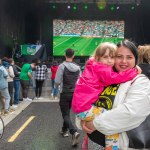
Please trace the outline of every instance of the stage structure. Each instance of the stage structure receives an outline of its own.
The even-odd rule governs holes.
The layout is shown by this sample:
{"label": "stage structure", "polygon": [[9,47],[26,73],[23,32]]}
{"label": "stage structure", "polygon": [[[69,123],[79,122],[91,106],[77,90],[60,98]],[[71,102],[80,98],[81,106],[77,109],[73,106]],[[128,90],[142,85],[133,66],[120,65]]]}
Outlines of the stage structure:
{"label": "stage structure", "polygon": [[25,45],[21,45],[21,60],[24,62],[32,62],[33,59],[37,58],[44,62],[47,61],[47,55],[46,48],[44,44],[42,45],[33,45],[23,44]]}

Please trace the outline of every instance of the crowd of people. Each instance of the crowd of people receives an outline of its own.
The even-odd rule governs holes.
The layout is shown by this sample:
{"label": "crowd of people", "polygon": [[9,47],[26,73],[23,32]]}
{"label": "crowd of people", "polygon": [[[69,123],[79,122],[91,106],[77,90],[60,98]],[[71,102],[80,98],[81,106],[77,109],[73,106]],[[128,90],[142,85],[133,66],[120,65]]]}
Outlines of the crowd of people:
{"label": "crowd of people", "polygon": [[[47,71],[48,69],[46,65],[38,59],[36,59],[32,60],[32,63],[24,63],[22,67],[21,68],[17,65],[16,65],[14,60],[11,58],[4,57],[3,59],[0,59],[0,100],[1,104],[0,107],[0,111],[1,115],[6,115],[14,111],[18,108],[18,105],[21,101],[32,102],[33,99],[42,99],[42,96],[41,98],[43,84],[46,78]],[[58,93],[58,91],[54,90],[53,91],[54,81],[55,74],[54,76],[52,72],[52,77],[50,78],[53,78],[52,83],[52,85],[48,85],[53,94],[54,92],[54,98],[57,99]],[[35,96],[31,98],[29,98],[29,90],[31,86],[35,92]]]}
{"label": "crowd of people", "polygon": [[[19,67],[16,67],[12,58],[9,59],[5,57],[6,58],[0,59],[0,84],[0,92],[1,97],[0,97],[2,104],[1,114],[7,114],[12,110],[16,108],[19,100],[19,95],[18,90],[19,92],[19,86],[17,86],[17,77],[19,76],[20,72]],[[15,101],[14,98],[14,94],[15,96]],[[15,92],[14,90],[15,88]]]}
{"label": "crowd of people", "polygon": [[[129,131],[136,128],[142,124],[150,114],[150,45],[144,45],[136,47],[134,43],[126,39],[125,39],[116,45],[108,42],[102,43],[97,47],[93,56],[88,59],[83,70],[81,70],[81,67],[73,61],[74,57],[74,50],[69,48],[65,51],[65,61],[60,64],[55,60],[50,68],[52,74],[51,79],[52,86],[51,95],[54,99],[57,98],[58,93],[58,89],[60,89],[60,94],[59,105],[63,120],[60,134],[64,137],[72,136],[72,147],[78,146],[80,135],[78,129],[82,130],[85,134],[82,145],[82,150],[132,150],[136,149],[133,144],[128,135]],[[4,59],[0,59],[0,98],[2,105],[3,114],[8,114],[12,109],[17,108],[17,104],[19,103],[20,83],[21,85],[23,101],[33,101],[28,96],[28,92],[31,80],[35,82],[35,99],[41,99],[42,89],[43,84],[46,78],[47,66],[38,59],[33,60],[32,63],[26,63],[20,68],[16,66],[13,59],[2,58]],[[70,113],[71,107],[76,117],[76,127],[70,117]],[[145,150],[150,148],[145,142],[150,142],[145,140],[144,143],[140,143],[139,149],[144,149]]]}
{"label": "crowd of people", "polygon": [[81,20],[68,20],[54,19],[53,22],[53,32],[54,36],[70,35],[85,36],[103,37],[114,37],[123,38],[124,36],[124,21],[95,21],[97,20],[92,21],[86,20],[85,21]]}

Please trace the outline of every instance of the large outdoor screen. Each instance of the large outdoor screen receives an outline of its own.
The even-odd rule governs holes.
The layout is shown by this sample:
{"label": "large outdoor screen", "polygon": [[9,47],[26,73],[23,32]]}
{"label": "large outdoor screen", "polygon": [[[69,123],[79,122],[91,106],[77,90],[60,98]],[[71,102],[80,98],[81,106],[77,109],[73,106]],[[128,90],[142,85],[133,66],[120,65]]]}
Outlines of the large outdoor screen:
{"label": "large outdoor screen", "polygon": [[67,48],[71,48],[75,50],[75,56],[91,56],[98,45],[103,42],[109,42],[118,43],[118,42],[123,40],[124,36],[124,21],[109,21],[105,20],[101,21],[93,20],[94,21],[86,20],[66,20],[54,19],[53,22],[53,56],[63,56],[65,51]]}

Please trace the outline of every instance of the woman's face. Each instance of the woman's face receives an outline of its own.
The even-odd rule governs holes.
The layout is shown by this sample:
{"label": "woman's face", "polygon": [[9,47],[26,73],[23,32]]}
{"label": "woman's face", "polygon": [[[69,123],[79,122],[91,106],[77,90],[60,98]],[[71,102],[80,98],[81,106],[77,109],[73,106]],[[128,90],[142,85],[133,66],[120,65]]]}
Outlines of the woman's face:
{"label": "woman's face", "polygon": [[134,67],[135,65],[135,58],[133,54],[129,48],[122,46],[118,48],[116,52],[115,65],[116,70],[119,72],[125,71]]}

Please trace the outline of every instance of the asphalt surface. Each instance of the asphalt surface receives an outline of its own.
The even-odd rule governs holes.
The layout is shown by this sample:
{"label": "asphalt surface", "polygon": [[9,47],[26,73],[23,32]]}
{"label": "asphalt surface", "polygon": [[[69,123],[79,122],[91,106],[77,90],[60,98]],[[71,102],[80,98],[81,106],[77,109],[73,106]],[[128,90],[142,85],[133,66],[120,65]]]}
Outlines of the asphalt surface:
{"label": "asphalt surface", "polygon": [[[11,121],[6,125],[4,134],[3,139],[0,140],[0,150],[69,150],[73,149],[77,150],[81,150],[81,144],[83,139],[83,135],[82,131],[78,131],[81,133],[79,144],[77,147],[73,148],[71,147],[72,141],[71,135],[68,137],[62,137],[59,133],[60,128],[61,130],[62,122],[62,117],[60,111],[58,102],[38,102],[38,99],[37,101],[33,102],[27,106],[24,110]],[[35,117],[22,131],[16,138],[13,142],[8,142],[10,138],[13,134],[14,135],[31,116],[35,116]],[[71,113],[71,118],[74,123],[74,115],[75,114]]]}

